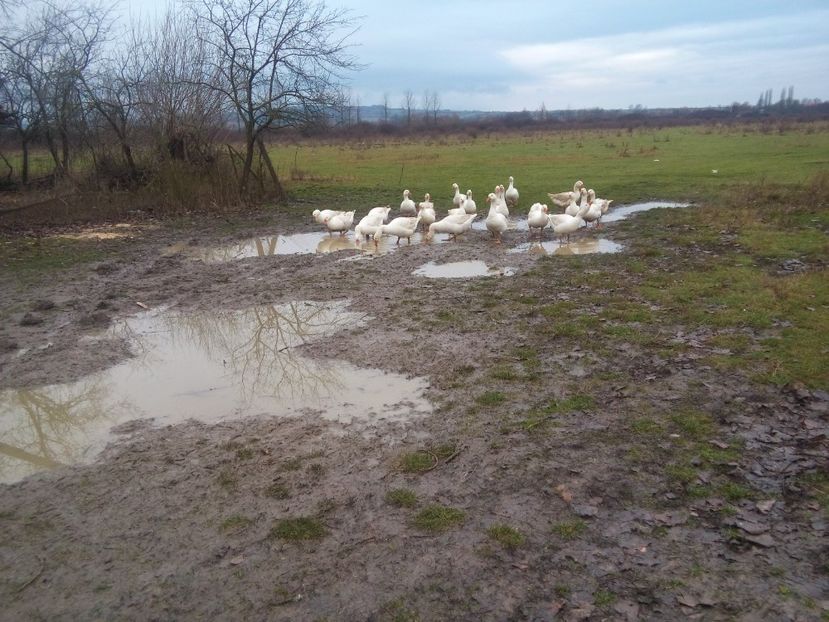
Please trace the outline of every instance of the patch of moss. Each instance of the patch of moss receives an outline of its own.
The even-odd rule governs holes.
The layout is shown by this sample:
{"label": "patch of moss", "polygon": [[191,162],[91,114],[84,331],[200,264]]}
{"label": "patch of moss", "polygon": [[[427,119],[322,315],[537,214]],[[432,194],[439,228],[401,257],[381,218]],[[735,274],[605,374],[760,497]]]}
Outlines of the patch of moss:
{"label": "patch of moss", "polygon": [[490,391],[475,398],[476,403],[483,406],[494,406],[502,403],[506,400],[506,396],[504,393],[497,391]]}
{"label": "patch of moss", "polygon": [[586,529],[586,523],[578,518],[574,520],[561,522],[556,524],[552,527],[552,532],[554,533],[564,540],[572,540],[578,538]]}
{"label": "patch of moss", "polygon": [[265,494],[269,497],[282,500],[289,498],[290,494],[288,488],[284,485],[280,483],[276,482],[268,487],[265,491]]}
{"label": "patch of moss", "polygon": [[299,518],[284,519],[277,521],[270,532],[271,537],[277,538],[289,541],[305,541],[321,539],[327,535],[327,530],[317,519],[309,517],[297,517]]}
{"label": "patch of moss", "polygon": [[488,529],[487,533],[489,537],[497,542],[504,548],[511,551],[516,549],[523,545],[525,541],[525,536],[518,530],[504,524],[495,524]]}
{"label": "patch of moss", "polygon": [[220,526],[221,531],[235,531],[243,529],[253,524],[253,520],[242,515],[234,515],[225,519]]}
{"label": "patch of moss", "polygon": [[417,497],[415,492],[409,489],[394,489],[387,492],[385,498],[387,504],[402,508],[412,508],[416,506],[417,502]]}
{"label": "patch of moss", "polygon": [[424,531],[437,532],[445,531],[462,524],[465,519],[465,513],[458,509],[437,504],[433,504],[426,507],[417,514],[412,521],[413,526]]}
{"label": "patch of moss", "polygon": [[399,467],[401,471],[408,473],[422,473],[430,470],[435,466],[437,458],[434,454],[424,451],[415,451],[403,454],[399,460]]}

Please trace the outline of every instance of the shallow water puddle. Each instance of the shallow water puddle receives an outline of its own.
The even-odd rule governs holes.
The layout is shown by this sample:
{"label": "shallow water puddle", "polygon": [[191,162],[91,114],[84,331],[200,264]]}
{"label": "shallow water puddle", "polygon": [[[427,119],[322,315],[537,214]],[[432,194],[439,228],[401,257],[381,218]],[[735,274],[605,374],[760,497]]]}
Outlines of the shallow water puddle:
{"label": "shallow water puddle", "polygon": [[337,428],[367,433],[379,421],[401,421],[431,413],[431,406],[424,396],[428,381],[355,366],[343,361],[317,360],[304,356],[294,346],[327,338],[364,324],[364,316],[347,310],[346,303],[314,303],[302,302],[230,312],[178,313],[162,309],[133,317],[104,333],[101,338],[128,338],[136,356],[107,370],[69,384],[0,391],[0,481],[13,482],[29,474],[55,465],[90,462],[115,436],[111,428],[133,419],[152,419],[156,425],[169,425],[192,419],[208,423],[256,415],[285,416],[315,415],[338,424]]}
{"label": "shallow water puddle", "polygon": [[165,256],[180,253],[192,258],[201,260],[207,263],[219,263],[254,257],[265,257],[279,255],[314,254],[325,254],[338,251],[359,248],[352,237],[338,235],[332,236],[319,232],[313,232],[288,235],[264,236],[236,242],[225,246],[211,247],[192,246],[185,242],[180,242],[169,247],[164,252]]}
{"label": "shallow water puddle", "polygon": [[600,219],[604,223],[613,222],[625,219],[633,214],[659,208],[679,208],[690,207],[691,204],[685,203],[666,201],[652,201],[627,205],[621,205],[617,207],[613,207]]}
{"label": "shallow water puddle", "polygon": [[618,253],[623,249],[623,245],[604,238],[590,238],[571,241],[570,243],[561,244],[557,240],[539,241],[534,241],[521,244],[509,250],[508,253],[527,253],[540,256],[554,255],[558,256],[591,254]]}
{"label": "shallow water puddle", "polygon": [[130,238],[134,236],[135,232],[133,225],[126,223],[119,223],[117,224],[108,226],[92,227],[75,232],[58,233],[53,237],[76,240],[106,240]]}
{"label": "shallow water puddle", "polygon": [[434,262],[430,262],[413,271],[413,275],[431,278],[469,278],[499,276],[510,276],[514,275],[514,268],[506,267],[489,267],[485,262],[477,260],[472,260],[439,264]]}
{"label": "shallow water puddle", "polygon": [[[188,245],[186,242],[180,242],[165,249],[164,256],[180,253],[192,258],[201,260],[207,263],[221,263],[247,258],[285,255],[312,254],[322,255],[347,250],[358,251],[367,256],[380,256],[401,248],[426,242],[420,232],[411,238],[411,244],[402,239],[398,245],[394,236],[384,236],[376,246],[372,240],[364,241],[355,239],[352,232],[345,236],[331,235],[325,232],[310,232],[287,235],[267,236],[240,241],[229,245],[209,248]],[[358,259],[361,254],[353,256]]]}

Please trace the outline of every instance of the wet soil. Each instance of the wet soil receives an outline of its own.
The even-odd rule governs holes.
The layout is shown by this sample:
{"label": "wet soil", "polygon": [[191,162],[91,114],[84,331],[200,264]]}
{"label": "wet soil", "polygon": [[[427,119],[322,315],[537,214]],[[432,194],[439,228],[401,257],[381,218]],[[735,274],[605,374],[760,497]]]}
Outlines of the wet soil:
{"label": "wet soil", "polygon": [[[182,314],[227,313],[300,301],[335,302],[366,319],[295,349],[303,357],[424,379],[433,413],[374,422],[371,435],[339,425],[314,411],[279,417],[266,406],[253,416],[179,422],[137,420],[118,425],[118,439],[91,463],[44,470],[0,489],[0,591],[2,619],[545,620],[615,619],[818,620],[829,607],[825,513],[804,491],[802,475],[827,464],[827,394],[796,387],[779,389],[709,365],[702,332],[678,325],[657,344],[617,341],[606,347],[587,335],[548,332],[560,322],[556,305],[593,296],[578,313],[598,314],[602,296],[627,291],[638,277],[624,268],[626,261],[648,257],[646,247],[662,243],[665,254],[647,259],[653,269],[668,270],[706,259],[615,225],[582,234],[623,244],[622,253],[540,257],[508,250],[526,242],[526,232],[509,231],[500,247],[475,230],[454,243],[401,245],[394,253],[364,256],[358,248],[320,254],[270,254],[214,263],[171,248],[183,239],[188,247],[217,248],[260,234],[258,228],[226,234],[206,223],[188,230],[135,227],[131,238],[111,240],[111,258],[23,288],[5,271],[1,286],[5,318],[0,334],[0,389],[16,391],[79,381],[135,358],[134,344],[110,330],[138,314],[165,308]],[[412,274],[422,265],[463,261],[514,268],[511,278],[429,279]],[[698,467],[681,483],[666,474],[666,457],[691,447]],[[418,514],[436,504],[460,510],[460,518],[430,532]],[[305,218],[271,226],[277,235],[315,232],[316,226]],[[676,417],[690,408],[706,414],[705,435]],[[279,521],[304,518],[316,528],[287,537]],[[413,508],[387,498],[395,488],[414,492]],[[516,539],[499,538],[499,524],[522,535]],[[573,272],[592,277],[590,283],[573,281]],[[410,452],[427,459],[425,468],[412,461]],[[393,392],[380,380],[374,390]]]}

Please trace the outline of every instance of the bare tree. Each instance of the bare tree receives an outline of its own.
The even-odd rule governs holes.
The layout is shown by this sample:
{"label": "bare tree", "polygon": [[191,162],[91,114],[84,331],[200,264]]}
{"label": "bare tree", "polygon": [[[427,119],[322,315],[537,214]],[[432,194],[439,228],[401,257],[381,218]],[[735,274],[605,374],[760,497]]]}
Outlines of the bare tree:
{"label": "bare tree", "polygon": [[239,183],[240,194],[247,192],[255,151],[258,145],[261,156],[270,164],[261,136],[269,130],[299,124],[320,108],[336,103],[337,84],[345,72],[357,67],[348,50],[346,42],[354,25],[345,10],[329,10],[324,3],[310,0],[200,0],[194,7],[199,39],[209,48],[206,70],[209,76],[202,82],[225,96],[242,124],[245,142],[244,160]]}
{"label": "bare tree", "polygon": [[415,96],[413,92],[408,88],[404,93],[404,98],[402,103],[402,107],[406,110],[407,125],[411,125],[412,120],[412,116],[415,103]]}
{"label": "bare tree", "polygon": [[146,74],[140,85],[138,97],[141,122],[150,128],[163,154],[173,159],[192,160],[205,157],[204,150],[215,141],[224,122],[226,99],[221,92],[221,78],[214,66],[212,70],[205,69],[213,60],[208,58],[213,48],[198,36],[192,19],[171,7],[161,21],[145,39],[143,53],[146,58]]}
{"label": "bare tree", "polygon": [[37,105],[47,147],[54,161],[56,175],[61,176],[70,170],[71,143],[83,129],[84,123],[80,90],[81,77],[95,61],[110,25],[109,11],[97,5],[76,3],[63,5],[43,4],[40,11],[31,11],[15,30],[11,29],[0,36],[0,47],[18,61],[18,73]]}
{"label": "bare tree", "polygon": [[115,136],[132,179],[138,178],[138,171],[131,144],[139,112],[140,102],[139,98],[141,86],[145,81],[148,73],[148,62],[145,35],[140,29],[134,28],[127,35],[130,44],[118,49],[113,57],[104,61],[95,73],[89,76],[81,75],[84,96],[91,108],[97,112]]}
{"label": "bare tree", "polygon": [[31,89],[30,82],[26,79],[27,73],[27,66],[19,57],[9,53],[5,53],[0,56],[0,109],[8,120],[7,124],[13,128],[18,139],[21,151],[21,163],[20,180],[25,185],[29,180],[29,164],[30,144],[37,134],[41,121],[41,110]]}
{"label": "bare tree", "polygon": [[388,123],[389,119],[389,95],[386,91],[383,95],[383,104],[382,102],[383,110],[383,118],[385,123]]}
{"label": "bare tree", "polygon": [[440,96],[436,90],[431,93],[430,103],[432,115],[432,120],[435,125],[437,125],[437,118],[441,103]]}

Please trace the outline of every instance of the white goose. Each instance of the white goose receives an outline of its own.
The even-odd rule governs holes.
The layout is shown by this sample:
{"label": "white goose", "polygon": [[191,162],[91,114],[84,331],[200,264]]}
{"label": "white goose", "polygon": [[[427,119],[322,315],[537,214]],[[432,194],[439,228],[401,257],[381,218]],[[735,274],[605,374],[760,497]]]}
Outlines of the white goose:
{"label": "white goose", "polygon": [[429,193],[425,193],[424,201],[418,204],[418,215],[421,219],[421,224],[427,227],[436,221],[436,215],[433,202],[431,202],[431,198]]}
{"label": "white goose", "polygon": [[570,202],[566,208],[565,213],[571,216],[576,216],[580,208],[580,206],[586,204],[587,200],[586,197],[587,191],[583,186],[580,190],[579,198],[578,201],[574,200],[572,196]]}
{"label": "white goose", "polygon": [[609,200],[596,197],[594,189],[589,189],[587,192],[587,198],[588,202],[593,203],[598,203],[600,210],[600,214],[597,220],[597,227],[600,223],[601,216],[605,214],[609,209],[613,200]]}
{"label": "white goose", "polygon": [[560,207],[566,207],[572,201],[574,202],[579,200],[580,196],[580,191],[584,186],[583,181],[579,180],[574,183],[573,191],[561,192],[556,194],[548,193],[548,195],[553,202]]}
{"label": "white goose", "polygon": [[409,244],[412,243],[410,239],[415,233],[420,221],[420,217],[397,217],[388,224],[379,226],[374,234],[374,240],[377,245],[384,234],[389,235],[397,236],[397,244],[399,244],[401,238],[406,238]]}
{"label": "white goose", "polygon": [[504,189],[503,185],[498,185],[500,186],[496,186],[494,194],[495,194],[494,204],[495,210],[507,217],[509,217],[509,210],[506,202],[504,198]]}
{"label": "white goose", "polygon": [[477,210],[476,202],[472,199],[472,192],[470,188],[466,194],[466,198],[462,205],[464,209],[466,214],[475,214]]}
{"label": "white goose", "polygon": [[586,223],[593,222],[598,226],[598,221],[601,217],[602,213],[600,204],[597,202],[592,202],[588,201],[586,204],[587,209],[582,216]]}
{"label": "white goose", "polygon": [[465,196],[459,192],[459,187],[457,183],[453,183],[452,187],[454,191],[453,202],[453,207],[457,208],[461,207],[466,198]]}
{"label": "white goose", "polygon": [[317,209],[312,212],[312,215],[315,221],[320,224],[324,224],[326,218],[329,218],[337,214],[343,214],[346,212],[335,210],[321,210]]}
{"label": "white goose", "polygon": [[588,205],[583,205],[576,216],[571,216],[567,214],[556,214],[548,216],[549,222],[555,234],[559,236],[559,242],[566,235],[567,241],[569,244],[570,235],[575,232],[585,224],[583,217],[588,209]]}
{"label": "white goose", "polygon": [[489,212],[485,223],[492,236],[497,238],[497,243],[501,245],[502,235],[508,228],[508,222],[506,216],[497,210],[495,205],[493,203],[497,198],[494,193],[490,193],[485,201],[490,204]]}
{"label": "white goose", "polygon": [[409,217],[416,216],[417,212],[417,209],[414,201],[409,198],[410,192],[407,188],[403,194],[403,200],[400,205],[400,216],[405,216]]}
{"label": "white goose", "polygon": [[427,239],[432,239],[436,233],[444,233],[449,234],[450,239],[457,240],[457,236],[467,231],[471,228],[473,221],[477,218],[477,214],[467,214],[463,220],[459,218],[455,218],[448,216],[441,220],[433,223],[429,227],[429,231],[427,234]]}
{"label": "white goose", "polygon": [[511,175],[509,178],[509,185],[505,193],[505,199],[508,206],[513,208],[517,206],[519,195],[518,189],[514,187],[514,179]]}
{"label": "white goose", "polygon": [[327,226],[330,235],[331,234],[336,231],[343,235],[348,231],[353,223],[354,211],[348,212],[340,212],[336,213],[332,216],[326,217],[323,222]]}
{"label": "white goose", "polygon": [[367,216],[375,216],[382,215],[383,223],[387,219],[390,211],[390,205],[380,206],[372,208],[368,213]]}
{"label": "white goose", "polygon": [[368,240],[369,236],[374,235],[378,227],[382,225],[386,218],[390,210],[389,206],[384,208],[373,208],[384,211],[372,213],[374,210],[370,211],[367,215],[363,217],[355,228],[355,235],[358,240],[364,238]]}
{"label": "white goose", "polygon": [[543,229],[550,224],[548,217],[548,206],[544,204],[534,203],[528,212],[527,221],[531,237],[534,229],[538,229],[540,237],[543,237]]}

